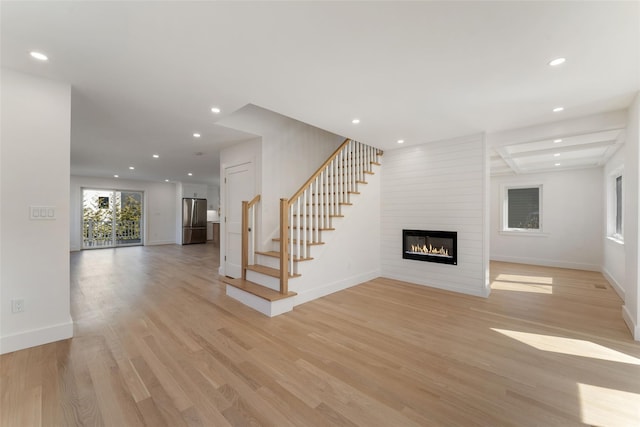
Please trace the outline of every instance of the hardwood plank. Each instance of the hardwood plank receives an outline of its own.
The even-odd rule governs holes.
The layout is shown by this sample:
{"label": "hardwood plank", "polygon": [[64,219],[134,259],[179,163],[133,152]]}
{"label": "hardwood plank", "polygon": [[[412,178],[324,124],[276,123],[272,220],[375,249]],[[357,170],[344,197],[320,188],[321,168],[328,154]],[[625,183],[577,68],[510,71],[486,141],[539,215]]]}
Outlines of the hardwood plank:
{"label": "hardwood plank", "polygon": [[335,425],[340,426],[517,426],[640,425],[640,344],[632,340],[620,315],[621,301],[600,273],[502,263],[491,263],[492,295],[486,299],[380,278],[303,305],[282,316],[270,319],[226,297],[224,279],[217,275],[218,248],[208,245],[142,247],[88,251],[72,254],[71,303],[76,333],[73,339],[0,356],[0,426],[148,425],[153,426]]}

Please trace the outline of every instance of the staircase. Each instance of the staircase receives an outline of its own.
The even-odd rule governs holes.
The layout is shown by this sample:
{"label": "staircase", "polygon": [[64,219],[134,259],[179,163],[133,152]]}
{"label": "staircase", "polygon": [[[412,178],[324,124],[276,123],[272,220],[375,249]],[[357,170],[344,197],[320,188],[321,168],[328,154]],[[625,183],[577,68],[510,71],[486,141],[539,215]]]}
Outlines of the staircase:
{"label": "staircase", "polygon": [[344,216],[344,207],[353,205],[360,194],[359,187],[367,184],[367,177],[374,174],[374,167],[379,166],[382,151],[347,138],[343,143],[290,199],[280,199],[280,218],[279,237],[272,239],[270,250],[256,251],[256,209],[260,199],[259,195],[250,201],[243,202],[242,217],[242,278],[223,278],[228,295],[271,317],[292,310],[296,303],[296,293],[288,288],[295,288],[296,281],[300,281],[304,264],[313,262],[312,252],[314,247],[325,244],[323,237],[327,233],[339,232],[333,221]]}

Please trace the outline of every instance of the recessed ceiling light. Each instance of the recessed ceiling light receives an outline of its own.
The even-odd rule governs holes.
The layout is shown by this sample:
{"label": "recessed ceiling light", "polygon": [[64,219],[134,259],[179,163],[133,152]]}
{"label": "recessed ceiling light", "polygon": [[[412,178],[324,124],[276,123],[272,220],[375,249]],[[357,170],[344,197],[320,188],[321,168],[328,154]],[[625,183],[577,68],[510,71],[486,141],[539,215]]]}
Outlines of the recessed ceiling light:
{"label": "recessed ceiling light", "polygon": [[120,176],[116,174],[113,175],[114,178],[118,178]]}
{"label": "recessed ceiling light", "polygon": [[136,168],[133,166],[129,166],[130,171],[131,170],[134,170]]}
{"label": "recessed ceiling light", "polygon": [[404,142],[404,140],[401,139],[396,142],[399,144],[405,143]]}
{"label": "recessed ceiling light", "polygon": [[201,136],[201,134],[197,133],[193,133],[193,137],[198,138],[202,137]]}
{"label": "recessed ceiling light", "polygon": [[217,114],[221,112],[221,109],[217,107],[212,107],[211,110],[213,113]]}
{"label": "recessed ceiling light", "polygon": [[554,157],[559,157],[560,155],[560,153],[556,153],[555,152]]}
{"label": "recessed ceiling light", "polygon": [[32,57],[41,61],[47,61],[48,59],[48,58],[45,54],[35,51],[31,51],[30,53],[31,57]]}
{"label": "recessed ceiling light", "polygon": [[557,107],[553,109],[553,112],[562,112],[564,109],[564,107]]}
{"label": "recessed ceiling light", "polygon": [[358,124],[360,123],[360,119],[356,118],[352,120],[353,125],[354,124]]}
{"label": "recessed ceiling light", "polygon": [[169,182],[169,179],[166,179],[163,181],[168,182]]}
{"label": "recessed ceiling light", "polygon": [[555,166],[559,166],[562,164],[560,163],[555,163]]}
{"label": "recessed ceiling light", "polygon": [[190,173],[189,171],[188,176],[193,176],[193,173]]}
{"label": "recessed ceiling light", "polygon": [[159,158],[159,155],[158,154],[153,154],[153,158],[157,158],[155,159]]}
{"label": "recessed ceiling light", "polygon": [[549,62],[550,67],[551,66],[557,66],[563,64],[566,60],[566,58],[560,57],[555,59]]}
{"label": "recessed ceiling light", "polygon": [[560,143],[564,140],[560,139],[556,139],[552,142],[556,143]]}

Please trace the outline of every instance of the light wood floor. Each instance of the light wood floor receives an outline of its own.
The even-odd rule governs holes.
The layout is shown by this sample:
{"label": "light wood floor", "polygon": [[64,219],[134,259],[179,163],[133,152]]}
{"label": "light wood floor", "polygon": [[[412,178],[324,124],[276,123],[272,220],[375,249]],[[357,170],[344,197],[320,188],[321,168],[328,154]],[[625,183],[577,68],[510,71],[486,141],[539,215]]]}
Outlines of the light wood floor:
{"label": "light wood floor", "polygon": [[1,356],[1,423],[2,427],[95,425],[126,426],[329,426],[561,426],[586,425],[640,426],[640,343],[633,342],[621,318],[621,301],[599,273],[492,263],[493,292],[489,299],[470,297],[380,278],[296,308],[293,312],[270,320],[227,297],[217,275],[217,249],[210,245],[170,246],[87,251],[72,254],[72,314],[75,321],[75,338]]}

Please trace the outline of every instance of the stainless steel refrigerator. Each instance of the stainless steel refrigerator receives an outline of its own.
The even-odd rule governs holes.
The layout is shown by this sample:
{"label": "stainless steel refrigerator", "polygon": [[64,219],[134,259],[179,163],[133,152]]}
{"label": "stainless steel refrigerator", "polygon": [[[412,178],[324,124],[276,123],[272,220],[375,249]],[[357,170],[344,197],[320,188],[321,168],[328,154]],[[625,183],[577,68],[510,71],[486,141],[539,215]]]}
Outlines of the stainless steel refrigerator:
{"label": "stainless steel refrigerator", "polygon": [[206,243],[207,209],[207,199],[187,198],[183,198],[183,235],[182,244]]}

